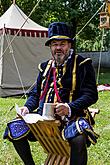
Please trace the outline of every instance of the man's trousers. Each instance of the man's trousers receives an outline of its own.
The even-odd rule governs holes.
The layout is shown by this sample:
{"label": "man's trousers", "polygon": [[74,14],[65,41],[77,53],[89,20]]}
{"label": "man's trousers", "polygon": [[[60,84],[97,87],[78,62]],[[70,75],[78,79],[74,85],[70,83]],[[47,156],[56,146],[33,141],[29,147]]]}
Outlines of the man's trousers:
{"label": "man's trousers", "polygon": [[[86,137],[84,135],[80,135],[74,138],[70,141],[71,150],[70,157],[70,165],[87,165],[87,154],[86,141]],[[24,137],[18,140],[13,140],[12,142],[17,152],[24,163],[26,165],[35,165],[35,163],[32,157],[30,148],[29,143],[27,137]]]}

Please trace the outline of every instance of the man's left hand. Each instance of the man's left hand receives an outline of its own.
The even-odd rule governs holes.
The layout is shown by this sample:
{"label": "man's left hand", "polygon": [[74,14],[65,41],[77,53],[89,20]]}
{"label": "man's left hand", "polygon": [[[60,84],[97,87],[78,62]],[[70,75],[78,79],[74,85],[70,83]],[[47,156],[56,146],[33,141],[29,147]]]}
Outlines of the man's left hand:
{"label": "man's left hand", "polygon": [[54,113],[60,116],[66,116],[67,115],[68,117],[69,112],[69,108],[68,104],[64,103],[56,103],[56,108],[55,106],[56,110],[56,113]]}

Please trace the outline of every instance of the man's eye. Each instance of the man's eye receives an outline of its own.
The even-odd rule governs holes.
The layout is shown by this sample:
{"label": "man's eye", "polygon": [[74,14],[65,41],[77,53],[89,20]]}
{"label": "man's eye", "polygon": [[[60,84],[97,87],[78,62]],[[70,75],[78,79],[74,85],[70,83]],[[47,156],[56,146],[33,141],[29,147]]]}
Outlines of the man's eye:
{"label": "man's eye", "polygon": [[56,47],[58,45],[54,43],[51,45]]}
{"label": "man's eye", "polygon": [[53,45],[56,47],[59,45],[55,44]]}
{"label": "man's eye", "polygon": [[65,44],[61,44],[62,47],[66,45]]}

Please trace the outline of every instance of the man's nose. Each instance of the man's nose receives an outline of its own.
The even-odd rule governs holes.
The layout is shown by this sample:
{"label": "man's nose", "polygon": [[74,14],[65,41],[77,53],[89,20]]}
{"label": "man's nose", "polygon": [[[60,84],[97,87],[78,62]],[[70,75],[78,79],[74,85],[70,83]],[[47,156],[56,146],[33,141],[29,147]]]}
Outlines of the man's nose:
{"label": "man's nose", "polygon": [[61,45],[57,45],[56,48],[57,49],[61,49],[62,48]]}

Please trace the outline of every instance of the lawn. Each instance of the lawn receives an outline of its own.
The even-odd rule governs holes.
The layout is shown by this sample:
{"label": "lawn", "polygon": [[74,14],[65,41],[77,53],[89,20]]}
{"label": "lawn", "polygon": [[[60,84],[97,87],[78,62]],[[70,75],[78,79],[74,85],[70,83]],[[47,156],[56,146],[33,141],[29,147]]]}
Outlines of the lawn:
{"label": "lawn", "polygon": [[99,76],[98,73],[98,69],[95,69],[96,75],[96,79],[98,84],[110,84],[110,68],[101,68],[99,72]]}
{"label": "lawn", "polygon": [[[109,91],[105,91],[103,92],[99,92],[99,98],[98,102],[94,105],[92,107],[100,109],[100,113],[96,116],[95,120],[96,120],[95,130],[99,135],[100,133],[100,137],[97,144],[93,146],[92,144],[90,148],[88,148],[88,165],[109,165],[110,163],[110,100],[109,102],[110,93]],[[0,132],[0,146],[1,150],[0,157],[0,165],[23,165],[21,161],[15,151],[12,145],[9,141],[5,140],[2,139],[2,137],[4,130],[6,126],[6,123],[15,117],[15,111],[14,107],[10,112],[10,107],[11,109],[16,102],[19,106],[22,106],[24,104],[25,100],[26,99],[12,98],[0,98],[0,123],[1,127]],[[31,147],[33,156],[36,163],[36,165],[42,165],[46,157],[46,155],[43,151],[42,147],[40,146],[38,142],[31,142]]]}
{"label": "lawn", "polygon": [[[6,140],[3,140],[2,137],[4,132],[5,126],[6,128],[6,123],[10,121],[14,118],[16,113],[14,107],[10,112],[10,110],[15,104],[16,103],[20,106],[24,105],[25,99],[13,98],[0,98],[0,123],[1,127],[0,132],[0,149],[1,147],[0,154],[0,165],[23,165],[23,164],[16,153],[13,147],[12,143]],[[42,165],[46,157],[46,155],[43,151],[42,147],[40,146],[38,142],[31,142],[31,147],[34,159],[35,159],[36,165]]]}

